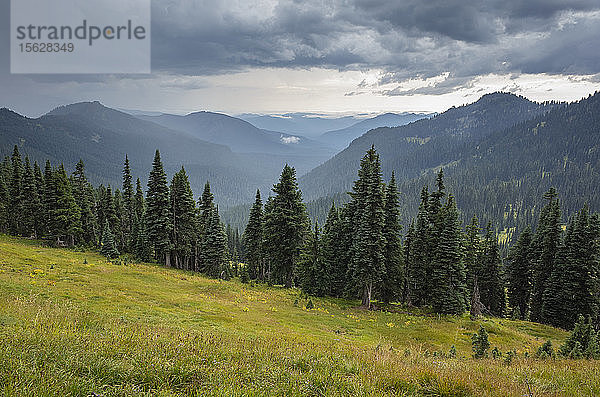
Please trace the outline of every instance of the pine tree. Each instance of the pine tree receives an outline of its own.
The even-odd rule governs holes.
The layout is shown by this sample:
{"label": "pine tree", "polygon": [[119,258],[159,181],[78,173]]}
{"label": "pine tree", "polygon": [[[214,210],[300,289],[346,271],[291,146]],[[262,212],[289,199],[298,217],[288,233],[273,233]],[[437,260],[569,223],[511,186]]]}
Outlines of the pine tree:
{"label": "pine tree", "polygon": [[199,224],[200,230],[200,234],[202,234],[210,220],[213,211],[215,207],[214,201],[214,197],[211,191],[210,184],[207,180],[201,198],[198,205],[200,215]]}
{"label": "pine tree", "polygon": [[113,236],[118,235],[119,225],[119,218],[117,214],[117,209],[115,203],[115,199],[112,192],[110,185],[109,185],[104,189],[100,204],[102,216],[101,222],[103,224],[105,220],[108,221],[109,226],[113,235]]}
{"label": "pine tree", "polygon": [[38,227],[39,225],[37,221],[38,214],[38,210],[41,205],[39,197],[34,173],[29,161],[28,157],[25,158],[25,168],[22,183],[22,193],[23,197],[22,204],[23,215],[22,218],[23,232],[25,236],[32,236],[37,239],[39,232]]}
{"label": "pine tree", "polygon": [[429,299],[429,279],[431,276],[431,264],[433,253],[433,247],[430,246],[430,237],[431,231],[429,223],[429,195],[427,187],[423,187],[421,194],[421,201],[416,220],[412,227],[408,236],[409,242],[408,246],[405,252],[406,259],[407,283],[406,299],[409,304],[417,306],[422,306],[427,304]]}
{"label": "pine tree", "polygon": [[4,233],[8,231],[9,219],[9,194],[8,189],[5,182],[3,173],[0,173],[0,232]]}
{"label": "pine tree", "polygon": [[295,169],[286,164],[281,174],[279,181],[273,188],[274,196],[265,206],[265,224],[264,228],[265,244],[265,249],[273,267],[271,276],[275,282],[283,282],[287,288],[293,285],[295,270],[299,256],[300,250],[303,244],[308,224],[308,217],[296,179]]}
{"label": "pine tree", "polygon": [[542,315],[543,297],[546,287],[546,283],[553,271],[555,262],[558,254],[561,238],[561,226],[560,222],[561,216],[560,206],[556,190],[552,188],[543,195],[547,202],[541,212],[537,230],[534,236],[532,246],[533,250],[533,254],[536,259],[533,271],[533,288],[530,308],[532,321],[542,322],[545,320]]}
{"label": "pine tree", "polygon": [[169,197],[169,190],[166,177],[161,160],[159,151],[156,150],[152,168],[148,181],[146,220],[146,230],[148,241],[154,253],[155,260],[163,261],[165,265],[170,266],[170,235],[172,226],[171,221]]}
{"label": "pine tree", "polygon": [[193,252],[193,245],[196,239],[197,224],[195,203],[190,185],[189,180],[184,168],[182,167],[180,171],[174,175],[171,183],[170,194],[172,225],[171,243],[174,251],[175,267],[186,269],[191,269],[191,259]]}
{"label": "pine tree", "polygon": [[480,291],[481,303],[495,316],[501,317],[504,313],[506,302],[505,292],[501,265],[501,261],[496,234],[490,222],[487,226],[483,246],[481,272],[478,277]]}
{"label": "pine tree", "polygon": [[324,296],[328,293],[329,279],[327,272],[322,259],[320,231],[317,221],[315,222],[314,229],[308,233],[308,237],[302,250],[298,264],[298,269],[300,286],[305,293],[320,296]]}
{"label": "pine tree", "polygon": [[344,236],[342,228],[342,221],[340,213],[333,203],[332,204],[324,226],[321,241],[323,265],[329,278],[327,295],[341,297],[345,290],[346,284],[346,278],[348,269],[347,264],[344,260],[345,253],[344,240]]}
{"label": "pine tree", "polygon": [[97,228],[96,217],[93,211],[94,204],[93,189],[87,180],[85,173],[85,167],[83,161],[79,159],[72,177],[72,189],[75,200],[81,211],[81,228],[82,232],[81,236],[81,240],[86,243],[94,245],[97,243]]}
{"label": "pine tree", "polygon": [[134,221],[135,211],[134,194],[130,166],[127,154],[126,154],[123,171],[122,182],[123,193],[122,193],[124,213],[123,220],[123,230],[125,246],[129,250],[133,241],[132,232]]}
{"label": "pine tree", "polygon": [[473,216],[471,223],[466,226],[464,242],[464,248],[465,256],[464,258],[466,274],[466,282],[467,290],[469,294],[474,290],[474,280],[480,276],[482,272],[481,266],[482,262],[482,243],[480,235],[479,222],[477,217]]}
{"label": "pine tree", "polygon": [[71,186],[62,163],[54,174],[56,193],[56,206],[53,212],[52,217],[54,221],[52,233],[59,243],[61,236],[67,239],[66,243],[70,246],[75,245],[75,237],[81,234],[80,211],[72,194]]}
{"label": "pine tree", "polygon": [[381,300],[386,303],[401,298],[402,288],[403,272],[402,249],[400,237],[401,233],[400,217],[398,199],[398,194],[394,172],[392,172],[391,178],[386,191],[385,198],[383,235],[385,239],[384,255],[385,265],[385,273],[381,284],[379,288],[379,295]]}
{"label": "pine tree", "polygon": [[210,217],[206,217],[204,232],[200,248],[200,270],[207,275],[213,277],[228,277],[227,254],[227,238],[224,226],[221,223],[217,208],[210,209]]}
{"label": "pine tree", "polygon": [[57,201],[56,174],[52,167],[50,162],[46,161],[44,172],[44,194],[43,205],[46,216],[45,222],[46,228],[44,234],[51,237],[55,237],[52,231],[56,228],[56,221],[55,216],[57,205]]}
{"label": "pine tree", "polygon": [[458,218],[458,212],[453,196],[449,196],[446,204],[440,211],[440,217],[442,223],[437,245],[430,281],[432,294],[430,298],[433,310],[438,313],[455,314],[462,314],[465,310],[466,289],[465,285],[466,279],[461,247],[462,233]]}
{"label": "pine tree", "polygon": [[101,244],[100,253],[108,259],[113,259],[119,256],[119,253],[116,246],[111,230],[110,226],[107,220],[105,220],[102,236],[102,240]]}
{"label": "pine tree", "polygon": [[145,210],[145,205],[144,194],[143,192],[141,183],[139,178],[137,178],[136,185],[136,192],[134,198],[134,206],[135,214],[139,220],[140,219],[142,218],[142,215]]}
{"label": "pine tree", "polygon": [[24,212],[23,207],[22,181],[23,175],[23,167],[20,154],[17,145],[15,145],[11,159],[11,175],[9,187],[9,230],[14,235],[18,235],[22,234],[24,230],[23,219]]}
{"label": "pine tree", "polygon": [[243,237],[248,276],[252,279],[264,279],[264,255],[263,242],[264,238],[263,227],[263,212],[260,191],[257,189],[255,201],[250,211],[248,224],[244,232]]}
{"label": "pine tree", "polygon": [[529,303],[531,295],[532,257],[531,251],[532,237],[531,227],[527,227],[521,234],[516,243],[510,251],[507,267],[508,299],[510,307],[517,310],[519,318],[523,320],[527,318],[527,314],[529,310]]}
{"label": "pine tree", "polygon": [[36,209],[36,213],[35,217],[36,221],[36,229],[38,233],[38,238],[42,237],[46,234],[47,230],[47,216],[44,203],[45,199],[44,195],[45,189],[45,183],[43,175],[39,166],[37,162],[34,162],[34,175],[36,183],[36,189],[38,193],[39,205]]}
{"label": "pine tree", "polygon": [[370,148],[361,161],[361,165],[358,173],[359,179],[355,182],[351,196],[356,208],[355,217],[356,222],[352,250],[353,255],[351,265],[352,284],[360,292],[363,307],[369,308],[374,290],[381,281],[385,274],[385,238],[383,229],[385,220],[383,184],[379,157],[374,148]]}

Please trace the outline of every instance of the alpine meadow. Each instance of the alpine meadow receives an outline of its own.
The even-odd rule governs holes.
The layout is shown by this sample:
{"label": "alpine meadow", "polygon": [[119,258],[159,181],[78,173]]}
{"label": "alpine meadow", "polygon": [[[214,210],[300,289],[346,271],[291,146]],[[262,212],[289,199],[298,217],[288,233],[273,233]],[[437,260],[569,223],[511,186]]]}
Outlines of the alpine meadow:
{"label": "alpine meadow", "polygon": [[[177,0],[77,1],[8,0],[0,4],[0,228],[0,396],[465,396],[600,396],[600,52],[600,4],[596,1],[467,2],[271,0],[260,2]],[[71,34],[56,39],[42,34],[49,26]],[[120,32],[135,26],[135,40]]]}

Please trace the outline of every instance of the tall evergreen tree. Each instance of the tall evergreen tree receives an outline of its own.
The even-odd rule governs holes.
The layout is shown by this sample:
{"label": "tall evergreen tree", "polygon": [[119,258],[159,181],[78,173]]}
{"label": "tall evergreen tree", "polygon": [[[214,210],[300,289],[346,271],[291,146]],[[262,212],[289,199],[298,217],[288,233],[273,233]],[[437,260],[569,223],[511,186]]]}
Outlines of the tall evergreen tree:
{"label": "tall evergreen tree", "polygon": [[423,187],[421,194],[421,201],[417,217],[410,234],[408,235],[409,243],[406,250],[406,270],[407,288],[406,295],[407,303],[417,306],[422,306],[428,303],[429,293],[429,279],[431,276],[432,247],[430,247],[430,237],[431,231],[429,221],[429,195],[427,187]]}
{"label": "tall evergreen tree", "polygon": [[330,280],[323,262],[322,257],[320,230],[317,222],[315,222],[313,230],[309,232],[300,256],[298,267],[300,285],[303,291],[309,294],[320,296],[324,296],[328,293]]}
{"label": "tall evergreen tree", "polygon": [[156,151],[151,171],[149,177],[148,182],[146,214],[146,230],[148,241],[154,253],[155,260],[163,261],[165,265],[170,266],[170,251],[171,247],[169,239],[172,227],[170,211],[169,192],[166,175],[164,171],[159,151]]}
{"label": "tall evergreen tree", "polygon": [[104,256],[109,259],[113,259],[119,256],[119,253],[116,246],[111,230],[108,220],[105,220],[102,236],[101,246],[100,249],[100,253]]}
{"label": "tall evergreen tree", "polygon": [[23,232],[24,236],[32,236],[37,239],[39,233],[38,212],[41,205],[39,197],[34,173],[28,158],[26,156],[24,172],[22,183],[22,194],[24,198],[22,201],[22,208],[23,214],[22,218]]}
{"label": "tall evergreen tree", "polygon": [[196,239],[197,224],[195,203],[187,174],[183,166],[180,171],[175,174],[171,182],[170,195],[172,223],[172,229],[171,240],[174,252],[175,267],[187,269],[191,269],[191,260],[193,252],[193,245]]}
{"label": "tall evergreen tree", "polygon": [[134,198],[134,204],[135,214],[139,220],[140,219],[142,218],[142,215],[145,210],[145,205],[144,194],[143,192],[141,183],[139,178],[137,178],[136,185],[136,192]]}
{"label": "tall evergreen tree", "polygon": [[52,217],[54,221],[53,226],[52,235],[59,241],[61,237],[66,238],[66,244],[72,246],[75,244],[75,237],[81,234],[80,210],[73,196],[69,180],[63,165],[61,164],[58,169],[54,174],[56,194],[56,206],[53,212]]}
{"label": "tall evergreen tree", "polygon": [[385,217],[384,208],[384,197],[383,184],[379,157],[374,148],[370,148],[362,159],[358,174],[359,178],[355,183],[351,195],[352,199],[355,203],[356,213],[355,217],[356,221],[355,232],[352,250],[353,256],[351,264],[352,280],[353,285],[360,291],[363,306],[369,308],[375,286],[380,283],[385,273],[385,238],[383,229]]}
{"label": "tall evergreen tree", "polygon": [[55,227],[56,220],[54,215],[55,215],[57,204],[57,193],[55,172],[53,169],[49,160],[47,160],[45,164],[44,173],[44,188],[43,205],[46,216],[45,223],[46,227],[43,233],[49,236],[54,237],[51,232]]}
{"label": "tall evergreen tree", "polygon": [[502,270],[502,266],[496,234],[492,227],[490,221],[487,226],[483,246],[481,272],[478,277],[481,303],[495,316],[501,317],[504,313],[506,304],[506,300]]}
{"label": "tall evergreen tree", "polygon": [[18,235],[24,233],[23,217],[24,213],[23,208],[22,180],[23,176],[23,167],[20,154],[17,145],[15,145],[11,159],[11,177],[9,187],[9,227],[11,234]]}
{"label": "tall evergreen tree", "polygon": [[387,303],[400,298],[402,293],[403,267],[401,239],[400,211],[399,211],[398,194],[394,172],[392,172],[391,178],[386,190],[385,196],[384,219],[384,224],[383,233],[385,240],[384,254],[385,268],[385,273],[381,284],[379,288],[379,296],[381,300]]}
{"label": "tall evergreen tree", "polygon": [[555,262],[557,257],[561,240],[561,215],[560,206],[556,189],[552,188],[544,194],[544,198],[547,202],[541,212],[536,232],[532,244],[533,254],[536,259],[533,271],[533,288],[530,308],[532,321],[542,322],[545,320],[542,315],[543,297],[546,287],[546,283],[553,271]]}
{"label": "tall evergreen tree", "polygon": [[264,252],[263,245],[264,235],[263,230],[264,226],[263,221],[263,211],[261,198],[259,189],[257,190],[255,200],[250,212],[248,224],[244,232],[243,237],[248,274],[250,279],[264,279]]}
{"label": "tall evergreen tree", "polygon": [[508,297],[509,305],[513,310],[517,310],[519,319],[526,319],[529,309],[529,304],[531,295],[532,281],[532,257],[531,248],[533,236],[529,225],[520,235],[515,245],[511,248],[508,259],[507,270]]}
{"label": "tall evergreen tree", "polygon": [[432,267],[431,281],[431,303],[434,310],[439,313],[454,314],[460,314],[465,311],[466,279],[461,247],[461,240],[462,234],[458,217],[458,211],[453,196],[449,196],[446,204],[440,211],[440,217],[443,221],[438,240],[438,245]]}
{"label": "tall evergreen tree", "polygon": [[265,249],[270,259],[272,266],[272,275],[273,281],[283,283],[288,288],[293,285],[295,270],[308,225],[308,217],[297,182],[295,169],[286,164],[282,172],[278,183],[273,186],[274,197],[265,206],[265,224],[264,228],[265,244]]}
{"label": "tall evergreen tree", "polygon": [[347,262],[344,260],[346,253],[344,241],[345,239],[340,211],[332,204],[324,226],[321,241],[323,264],[329,279],[327,294],[338,297],[342,296],[346,287],[348,267]]}
{"label": "tall evergreen tree", "polygon": [[82,232],[81,239],[86,243],[95,245],[97,242],[97,229],[96,216],[94,213],[94,202],[93,189],[87,180],[85,173],[85,167],[83,161],[80,159],[76,166],[75,170],[72,176],[72,189],[75,200],[81,211],[81,228]]}
{"label": "tall evergreen tree", "polygon": [[123,190],[122,194],[124,214],[123,219],[123,224],[124,244],[128,250],[132,243],[132,231],[134,223],[135,211],[134,195],[131,171],[128,157],[126,154],[124,165],[122,179],[122,186]]}
{"label": "tall evergreen tree", "polygon": [[470,223],[466,227],[464,242],[464,248],[465,256],[464,258],[466,274],[466,285],[468,294],[474,291],[474,280],[482,275],[482,270],[481,266],[482,262],[482,244],[479,226],[479,219],[474,215]]}
{"label": "tall evergreen tree", "polygon": [[210,211],[210,216],[206,218],[205,226],[200,248],[200,270],[204,273],[212,277],[228,277],[228,271],[227,260],[228,256],[227,251],[227,238],[225,229],[220,220],[218,208],[214,207]]}
{"label": "tall evergreen tree", "polygon": [[8,189],[6,185],[3,173],[0,173],[0,232],[4,233],[8,231],[9,219],[9,194]]}

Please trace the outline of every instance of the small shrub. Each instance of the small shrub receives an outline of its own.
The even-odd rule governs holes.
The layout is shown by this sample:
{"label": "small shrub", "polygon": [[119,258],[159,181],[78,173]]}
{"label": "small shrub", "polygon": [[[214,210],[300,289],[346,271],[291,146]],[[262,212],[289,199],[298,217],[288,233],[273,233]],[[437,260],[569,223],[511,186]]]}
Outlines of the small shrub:
{"label": "small shrub", "polygon": [[514,350],[506,353],[504,360],[504,364],[508,366],[510,366],[513,360],[516,356],[516,352]]}
{"label": "small shrub", "polygon": [[498,359],[501,358],[502,354],[502,353],[497,347],[493,347],[495,348],[492,351],[492,356],[494,359]]}
{"label": "small shrub", "polygon": [[314,305],[311,299],[310,298],[305,307],[308,311],[309,310],[314,308]]}
{"label": "small shrub", "polygon": [[488,356],[487,350],[491,347],[488,338],[488,334],[484,327],[480,324],[479,332],[472,335],[472,347],[475,359],[484,358]]}
{"label": "small shrub", "polygon": [[549,339],[543,345],[539,347],[536,353],[536,357],[542,359],[546,359],[553,356],[554,354],[552,343]]}
{"label": "small shrub", "polygon": [[249,281],[249,276],[247,268],[244,266],[241,271],[240,277],[240,281],[245,284],[247,284],[250,280]]}
{"label": "small shrub", "polygon": [[457,353],[455,345],[452,345],[449,351],[448,356],[451,358],[455,358]]}

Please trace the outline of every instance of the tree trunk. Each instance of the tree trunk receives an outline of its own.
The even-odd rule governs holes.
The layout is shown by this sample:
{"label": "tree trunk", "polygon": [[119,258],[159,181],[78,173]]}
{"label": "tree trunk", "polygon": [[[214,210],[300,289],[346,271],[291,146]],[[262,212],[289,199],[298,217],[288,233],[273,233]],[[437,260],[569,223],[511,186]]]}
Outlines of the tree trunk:
{"label": "tree trunk", "polygon": [[167,267],[171,267],[171,263],[170,252],[166,252],[165,255],[165,266]]}
{"label": "tree trunk", "polygon": [[365,284],[363,292],[362,305],[368,309],[370,309],[370,305],[372,290],[372,282],[370,281]]}

